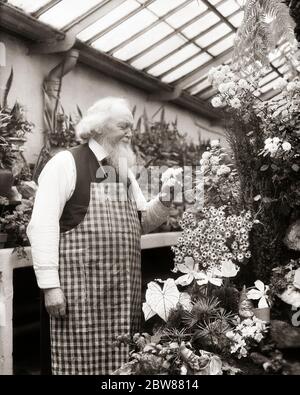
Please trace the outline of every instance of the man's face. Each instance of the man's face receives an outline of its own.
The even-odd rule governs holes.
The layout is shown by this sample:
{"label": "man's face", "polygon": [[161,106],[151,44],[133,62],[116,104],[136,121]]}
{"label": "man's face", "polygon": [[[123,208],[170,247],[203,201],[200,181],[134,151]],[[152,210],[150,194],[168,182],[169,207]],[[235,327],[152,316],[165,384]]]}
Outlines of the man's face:
{"label": "man's face", "polygon": [[120,107],[113,110],[107,122],[105,130],[105,138],[109,144],[113,146],[117,145],[121,143],[126,144],[130,144],[132,136],[133,122],[133,117],[131,113],[127,108]]}

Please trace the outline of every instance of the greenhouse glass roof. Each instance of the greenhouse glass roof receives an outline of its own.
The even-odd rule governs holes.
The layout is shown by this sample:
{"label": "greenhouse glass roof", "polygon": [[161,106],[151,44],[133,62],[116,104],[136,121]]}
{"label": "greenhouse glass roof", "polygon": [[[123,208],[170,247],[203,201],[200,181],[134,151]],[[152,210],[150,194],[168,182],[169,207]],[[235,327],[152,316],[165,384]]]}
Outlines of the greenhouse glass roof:
{"label": "greenhouse glass roof", "polygon": [[[9,0],[8,3],[21,9],[40,21],[66,33],[74,34],[78,40],[127,64],[173,87],[182,89],[191,95],[208,101],[215,93],[207,79],[207,75],[211,67],[230,63],[232,54],[235,34],[243,19],[242,0],[50,0]],[[278,77],[284,75],[287,71],[286,65],[281,61],[282,57],[275,54],[271,59],[271,66],[261,84],[261,93],[267,97],[273,96],[273,84]],[[282,52],[290,49],[282,45]]]}

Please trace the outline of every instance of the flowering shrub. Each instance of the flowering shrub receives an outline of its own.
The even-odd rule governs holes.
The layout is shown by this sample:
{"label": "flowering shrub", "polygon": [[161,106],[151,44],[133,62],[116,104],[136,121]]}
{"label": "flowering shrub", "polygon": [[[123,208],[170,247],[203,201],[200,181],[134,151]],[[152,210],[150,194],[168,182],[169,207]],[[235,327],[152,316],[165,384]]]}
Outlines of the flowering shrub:
{"label": "flowering shrub", "polygon": [[291,260],[287,265],[279,267],[273,269],[270,284],[270,291],[273,301],[276,296],[286,303],[297,308],[300,307],[300,259],[296,260]]}
{"label": "flowering shrub", "polygon": [[226,333],[227,338],[230,339],[232,344],[230,350],[232,354],[236,354],[238,358],[247,357],[249,350],[254,346],[261,342],[267,332],[267,327],[266,323],[253,316],[253,317],[247,319],[242,321],[237,317],[237,326],[232,330]]}
{"label": "flowering shrub", "polygon": [[14,246],[24,246],[29,245],[29,243],[26,232],[26,229],[29,223],[31,217],[33,206],[33,199],[23,199],[21,203],[14,209],[12,213],[8,211],[3,213],[0,219],[0,226],[3,231],[8,234],[8,245]]}
{"label": "flowering shrub", "polygon": [[182,235],[178,240],[177,245],[171,248],[175,254],[175,269],[179,270],[186,257],[192,257],[197,268],[210,272],[215,269],[222,270],[222,265],[228,261],[233,265],[239,265],[246,259],[251,258],[251,253],[249,249],[249,232],[253,225],[253,221],[249,212],[243,212],[239,215],[227,215],[224,207],[216,208],[212,207],[208,208],[204,208],[200,214],[199,222],[193,213],[185,212],[182,220],[180,224],[183,230]]}
{"label": "flowering shrub", "polygon": [[282,80],[282,84],[283,90],[280,98],[269,102],[257,104],[257,115],[260,121],[263,134],[265,137],[263,150],[259,153],[264,159],[260,169],[264,172],[266,177],[271,177],[279,192],[275,198],[285,202],[290,208],[295,208],[300,206],[300,183],[299,179],[300,163],[300,100],[300,82],[297,78],[290,82]]}
{"label": "flowering shrub", "polygon": [[133,349],[129,362],[112,374],[119,375],[121,374],[134,375],[165,374],[182,375],[192,374],[203,375],[219,375],[223,374],[222,369],[222,363],[219,357],[211,353],[201,350],[198,356],[192,351],[191,346],[188,342],[186,343],[183,339],[187,337],[183,332],[173,333],[174,337],[178,337],[177,341],[170,338],[170,334],[167,330],[162,332],[151,337],[148,333],[135,333],[132,338],[129,336],[119,336],[115,344],[122,343],[129,344]]}
{"label": "flowering shrub", "polygon": [[240,203],[244,209],[249,210],[258,221],[252,230],[250,239],[252,255],[252,267],[256,277],[268,282],[272,268],[285,263],[289,257],[286,253],[283,241],[288,225],[297,217],[300,206],[300,141],[299,137],[300,129],[300,82],[298,78],[288,82],[283,79],[278,82],[283,92],[274,99],[263,101],[260,96],[259,81],[263,74],[257,67],[241,72],[234,71],[228,66],[223,66],[211,70],[209,78],[214,87],[218,90],[217,96],[213,99],[212,104],[223,109],[229,116],[226,121],[226,135],[233,154],[233,160],[240,185]]}
{"label": "flowering shrub", "polygon": [[[232,160],[231,155],[225,148],[221,147],[218,140],[212,140],[210,146],[202,155],[200,162],[201,168],[201,185],[198,186],[200,194],[201,192],[202,184],[204,188],[203,195],[203,203],[204,207],[213,206],[217,208],[226,205],[229,212],[234,213],[240,210],[240,194],[241,196],[240,185],[238,175]],[[197,193],[197,184],[196,186],[196,195]]]}

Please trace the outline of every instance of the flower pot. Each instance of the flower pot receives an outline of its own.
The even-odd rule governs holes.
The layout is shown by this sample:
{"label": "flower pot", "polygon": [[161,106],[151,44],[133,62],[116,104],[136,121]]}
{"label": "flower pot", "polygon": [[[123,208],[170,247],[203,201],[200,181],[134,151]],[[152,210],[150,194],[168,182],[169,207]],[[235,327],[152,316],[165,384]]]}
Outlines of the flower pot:
{"label": "flower pot", "polygon": [[7,240],[8,235],[5,233],[0,233],[0,249],[4,248],[5,244]]}
{"label": "flower pot", "polygon": [[10,194],[14,179],[13,175],[11,171],[7,169],[0,169],[0,196],[7,197],[10,195]]}
{"label": "flower pot", "polygon": [[254,307],[253,312],[255,316],[255,317],[265,322],[270,322],[270,308],[268,307],[264,308],[255,308]]}
{"label": "flower pot", "polygon": [[12,145],[13,152],[14,151],[20,152],[24,150],[23,149],[22,147],[26,141],[26,139],[22,137],[9,137],[8,140]]}

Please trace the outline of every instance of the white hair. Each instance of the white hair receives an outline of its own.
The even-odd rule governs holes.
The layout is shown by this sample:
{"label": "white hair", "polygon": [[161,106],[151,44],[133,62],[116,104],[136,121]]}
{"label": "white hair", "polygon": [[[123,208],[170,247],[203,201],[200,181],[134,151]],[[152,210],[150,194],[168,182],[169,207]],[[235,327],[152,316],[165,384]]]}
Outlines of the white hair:
{"label": "white hair", "polygon": [[112,115],[113,111],[119,108],[127,108],[130,112],[129,105],[127,100],[123,98],[113,97],[108,97],[101,99],[92,105],[88,110],[85,116],[79,122],[76,127],[76,137],[82,141],[86,141],[96,133],[101,133],[106,123]]}

